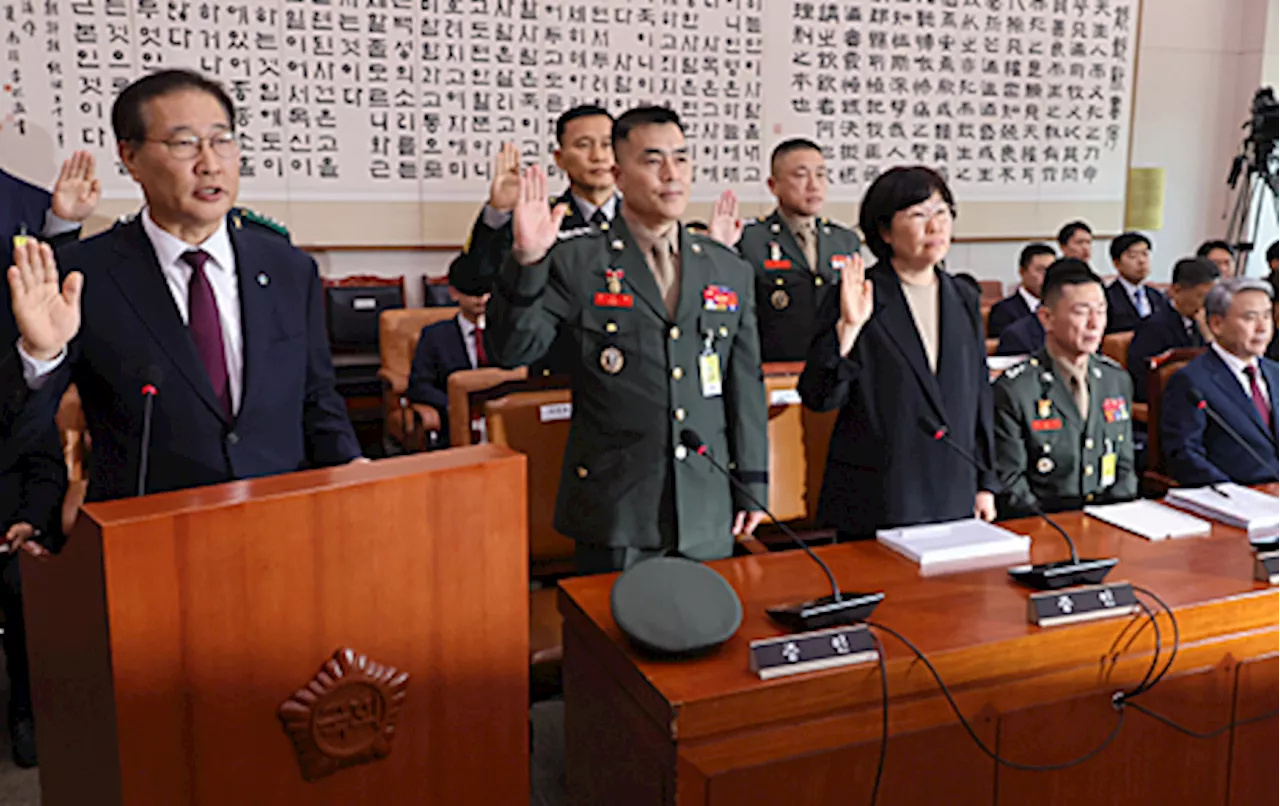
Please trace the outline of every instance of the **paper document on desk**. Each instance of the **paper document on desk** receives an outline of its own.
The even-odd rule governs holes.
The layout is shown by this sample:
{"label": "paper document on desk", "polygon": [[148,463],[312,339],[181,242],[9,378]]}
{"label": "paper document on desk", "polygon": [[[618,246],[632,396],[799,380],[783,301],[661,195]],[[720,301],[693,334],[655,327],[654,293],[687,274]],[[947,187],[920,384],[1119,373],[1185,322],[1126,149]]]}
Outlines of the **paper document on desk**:
{"label": "paper document on desk", "polygon": [[1232,483],[1222,483],[1210,487],[1169,489],[1165,501],[1202,516],[1248,531],[1251,537],[1273,535],[1280,531],[1280,501],[1274,496]]}
{"label": "paper document on desk", "polygon": [[1177,538],[1209,535],[1213,526],[1210,522],[1156,502],[1144,500],[1137,500],[1129,502],[1105,505],[1085,506],[1083,510],[1085,514],[1153,541]]}
{"label": "paper document on desk", "polygon": [[880,530],[876,533],[878,542],[918,564],[923,574],[945,573],[1029,561],[1030,538],[977,519],[967,519],[953,522]]}

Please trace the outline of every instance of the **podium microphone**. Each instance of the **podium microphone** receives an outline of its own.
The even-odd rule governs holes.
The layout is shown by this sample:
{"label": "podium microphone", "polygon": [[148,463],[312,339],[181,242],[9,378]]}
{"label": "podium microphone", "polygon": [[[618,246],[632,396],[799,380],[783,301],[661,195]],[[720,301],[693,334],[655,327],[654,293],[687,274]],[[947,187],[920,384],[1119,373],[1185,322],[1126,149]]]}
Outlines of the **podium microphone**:
{"label": "podium microphone", "polygon": [[783,627],[795,631],[809,631],[844,624],[849,624],[865,620],[884,598],[883,592],[867,593],[841,591],[834,574],[828,565],[789,527],[778,520],[768,508],[754,496],[748,488],[711,455],[708,447],[693,429],[684,429],[679,438],[683,446],[701,456],[729,479],[730,483],[755,506],[772,520],[788,538],[806,553],[826,574],[832,593],[828,596],[792,605],[782,605],[765,609],[769,616]]}
{"label": "podium microphone", "polygon": [[[1045,513],[1033,495],[1033,513],[1042,519],[1062,537],[1070,552],[1070,560],[1009,568],[1009,574],[1017,582],[1039,590],[1049,590],[1066,587],[1100,583],[1118,562],[1118,558],[1094,559],[1080,559],[1075,543],[1066,531]],[[919,421],[919,426],[936,441],[946,445],[980,472],[994,475],[992,470],[971,453],[954,442],[947,427],[922,416]]]}
{"label": "podium microphone", "polygon": [[147,478],[154,403],[163,374],[159,367],[153,365],[147,367],[145,371],[145,381],[140,391],[143,398],[143,416],[142,431],[140,443],[140,456],[137,486],[137,495],[142,496],[146,494],[146,482]]}
{"label": "podium microphone", "polygon": [[[1198,408],[1219,427],[1238,445],[1258,463],[1258,467],[1270,474],[1272,484],[1280,484],[1280,475],[1277,475],[1275,464],[1267,461],[1234,429],[1217,413],[1204,397],[1199,390],[1193,386],[1187,391]],[[1280,536],[1274,536],[1258,541],[1249,541],[1257,551],[1274,551],[1280,548]]]}

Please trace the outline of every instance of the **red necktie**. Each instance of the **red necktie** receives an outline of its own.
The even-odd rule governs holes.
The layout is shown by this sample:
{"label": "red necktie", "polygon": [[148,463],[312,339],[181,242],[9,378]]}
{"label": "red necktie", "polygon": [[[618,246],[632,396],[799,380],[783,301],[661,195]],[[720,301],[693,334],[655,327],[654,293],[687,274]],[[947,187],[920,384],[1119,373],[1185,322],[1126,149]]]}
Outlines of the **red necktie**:
{"label": "red necktie", "polygon": [[487,356],[484,347],[484,328],[477,326],[474,331],[475,347],[477,367],[483,367],[488,365]]}
{"label": "red necktie", "polygon": [[204,268],[211,255],[201,250],[185,252],[181,257],[192,269],[188,293],[188,329],[199,358],[209,377],[216,397],[221,402],[224,414],[230,419],[233,413],[222,333],[216,300]]}
{"label": "red necktie", "polygon": [[1248,379],[1250,384],[1252,401],[1259,414],[1265,426],[1269,429],[1271,426],[1271,413],[1270,408],[1262,392],[1257,380],[1257,370],[1256,366],[1247,366],[1243,370]]}

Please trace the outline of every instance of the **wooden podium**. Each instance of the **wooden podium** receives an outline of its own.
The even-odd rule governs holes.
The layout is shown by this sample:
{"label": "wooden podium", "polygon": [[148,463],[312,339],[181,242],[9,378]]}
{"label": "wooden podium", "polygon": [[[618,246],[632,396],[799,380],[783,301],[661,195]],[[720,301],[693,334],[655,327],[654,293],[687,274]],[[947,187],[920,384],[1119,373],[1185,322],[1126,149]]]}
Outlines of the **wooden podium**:
{"label": "wooden podium", "polygon": [[519,803],[528,799],[528,601],[524,456],[492,446],[479,446],[86,506],[62,554],[45,562],[24,558],[23,573],[43,797],[45,805],[298,804]]}

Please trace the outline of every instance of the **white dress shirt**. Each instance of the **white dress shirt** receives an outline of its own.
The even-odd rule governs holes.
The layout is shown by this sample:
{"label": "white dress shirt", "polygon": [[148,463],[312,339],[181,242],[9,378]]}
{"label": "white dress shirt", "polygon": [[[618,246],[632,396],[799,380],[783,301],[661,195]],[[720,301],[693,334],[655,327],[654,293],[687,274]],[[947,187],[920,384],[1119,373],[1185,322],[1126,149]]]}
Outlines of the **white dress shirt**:
{"label": "white dress shirt", "polygon": [[1038,309],[1042,301],[1033,295],[1023,286],[1018,286],[1018,292],[1033,315]]}
{"label": "white dress shirt", "polygon": [[1249,378],[1244,372],[1247,367],[1254,367],[1254,376],[1263,398],[1270,407],[1271,403],[1267,383],[1256,358],[1252,358],[1247,361],[1229,352],[1218,343],[1214,342],[1211,347],[1224,362],[1231,371],[1237,382],[1241,387],[1245,396],[1249,401],[1254,400]]}
{"label": "white dress shirt", "polygon": [[[1134,285],[1128,281],[1122,276],[1117,276],[1116,282],[1119,282],[1124,289],[1130,302],[1134,304],[1140,318],[1146,319],[1152,312],[1149,298],[1145,292],[1145,286]],[[1141,289],[1140,300],[1135,296]]]}
{"label": "white dress shirt", "polygon": [[[188,297],[192,268],[180,257],[187,251],[200,248],[211,256],[205,265],[205,272],[212,288],[218,309],[233,412],[239,412],[243,388],[243,330],[234,252],[224,218],[217,230],[201,244],[195,246],[188,244],[160,228],[151,218],[145,207],[140,216],[143,229],[151,245],[182,322],[189,324]],[[30,388],[37,390],[66,357],[66,350],[50,361],[37,361],[19,347],[25,377]]]}
{"label": "white dress shirt", "polygon": [[484,326],[484,316],[479,317],[478,323],[471,322],[460,313],[455,317],[463,336],[464,345],[472,368],[478,368],[478,353],[476,344],[477,328]]}

